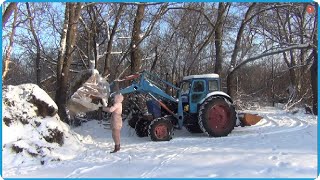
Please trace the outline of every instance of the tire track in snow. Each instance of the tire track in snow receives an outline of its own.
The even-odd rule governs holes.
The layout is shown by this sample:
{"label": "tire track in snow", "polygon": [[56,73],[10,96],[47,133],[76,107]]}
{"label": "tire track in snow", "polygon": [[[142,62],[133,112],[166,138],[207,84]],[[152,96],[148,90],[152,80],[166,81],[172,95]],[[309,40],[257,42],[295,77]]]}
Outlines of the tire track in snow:
{"label": "tire track in snow", "polygon": [[[95,146],[103,149],[108,147],[110,146],[111,148],[112,143],[98,142],[88,145],[92,147],[90,151],[85,154],[86,158],[84,159],[90,159],[89,165],[80,167],[74,170],[64,178],[75,178],[84,177],[81,175],[87,174],[97,169],[104,169],[114,164],[127,161],[129,157],[129,161],[133,158],[137,157],[139,155],[132,155],[129,151],[133,149],[131,148],[136,148],[137,144],[133,144],[125,146],[121,151],[120,154],[114,154],[115,159],[112,161],[102,161],[101,160],[101,155],[106,154],[106,158],[107,157],[109,153],[109,149],[105,150],[102,150],[98,152],[92,152],[97,149],[96,148],[91,146]],[[139,149],[147,149],[149,145],[150,148],[150,143],[142,143],[142,146],[139,147]],[[89,166],[93,163],[98,161],[100,160],[102,162],[99,162],[104,164],[102,165]],[[124,137],[123,141],[126,141]],[[127,157],[126,154],[128,153],[129,153]],[[123,155],[124,155],[126,156],[124,158]],[[87,148],[90,149],[90,147]],[[83,161],[84,160],[80,161],[83,162]]]}
{"label": "tire track in snow", "polygon": [[96,166],[90,167],[84,166],[86,167],[81,167],[76,169],[71,173],[64,178],[74,178],[81,177],[81,174],[83,174],[92,170],[103,167],[104,166]]}
{"label": "tire track in snow", "polygon": [[[234,130],[230,135],[222,138],[221,140],[225,138],[229,139],[230,138],[235,138],[233,139],[241,138],[245,138],[249,136],[266,135],[283,133],[299,131],[309,127],[309,123],[308,122],[297,117],[294,117],[290,115],[282,116],[272,115],[268,115],[257,124],[252,126],[244,127],[238,127],[240,128]],[[157,171],[161,169],[164,166],[169,164],[181,154],[187,151],[188,149],[187,147],[180,152],[174,154],[168,158],[164,160],[157,166],[156,166],[152,169],[143,173],[142,173],[141,177],[153,177]],[[203,143],[211,142],[211,140],[207,140]]]}
{"label": "tire track in snow", "polygon": [[[283,117],[277,117],[267,116],[267,118],[271,121],[277,122],[278,124],[277,129],[274,130],[270,132],[264,132],[264,134],[273,134],[282,133],[293,132],[298,131],[304,129],[308,127],[308,123],[302,120],[297,118],[293,118],[289,116]],[[277,119],[279,118],[280,120]]]}
{"label": "tire track in snow", "polygon": [[224,138],[238,138],[256,135],[259,134],[263,134],[267,135],[274,134],[292,132],[299,131],[309,127],[309,122],[299,119],[301,118],[290,116],[292,115],[282,116],[271,115],[267,115],[257,124],[252,126],[242,127],[237,128],[230,134],[231,135]]}
{"label": "tire track in snow", "polygon": [[150,170],[145,171],[147,172],[142,173],[140,177],[143,178],[152,178],[155,174],[157,172],[164,166],[170,164],[170,162],[172,162],[177,157],[190,149],[190,147],[186,147],[188,148],[183,148],[182,151],[179,152],[168,156],[170,157],[162,161],[156,166]]}
{"label": "tire track in snow", "polygon": [[117,156],[118,159],[116,159],[110,163],[106,162],[101,162],[104,164],[102,165],[89,166],[91,165],[91,163],[87,166],[85,166],[77,168],[71,172],[71,173],[64,177],[67,178],[75,178],[84,177],[81,175],[87,174],[97,169],[106,169],[106,167],[113,166],[111,165],[121,162],[123,162],[127,159],[122,157]]}
{"label": "tire track in snow", "polygon": [[[101,156],[104,156],[104,154],[106,158],[108,153],[109,154],[108,150],[110,150],[107,148],[112,146],[112,142],[107,142],[101,141],[103,142],[96,141],[91,142],[93,143],[83,143],[86,144],[86,150],[82,154],[78,156],[78,160],[72,162],[72,164],[77,163],[81,164],[85,162],[89,164],[86,166],[79,167],[74,170],[66,176],[64,177],[67,178],[74,178],[81,177],[81,175],[85,174],[93,170],[105,167],[116,163],[122,160],[122,158],[118,157],[118,159],[115,159],[109,163],[108,162],[105,158],[101,158]],[[99,166],[95,165],[96,166],[89,166],[93,163],[95,164],[100,163],[104,163],[104,165]],[[99,149],[97,152],[97,148]]]}
{"label": "tire track in snow", "polygon": [[[289,114],[283,115],[265,114],[263,119],[257,124],[252,126],[242,127],[237,128],[228,136],[222,138],[244,138],[250,136],[273,134],[292,132],[299,131],[309,127],[310,123],[313,123],[306,120],[302,120],[299,116],[297,118],[293,115]],[[186,147],[188,148],[183,148],[178,152],[168,155],[170,153],[161,153],[161,155],[147,154],[149,159],[153,159],[155,160],[164,158],[157,162],[154,166],[148,167],[148,169],[141,173],[140,177],[145,178],[156,177],[161,169],[173,162],[180,157],[184,153],[189,151],[191,147]],[[121,156],[111,162],[109,161],[107,165],[105,164],[90,166],[90,164],[99,157],[94,158],[88,166],[80,167],[76,169],[66,177],[80,177],[88,173],[97,169],[104,169],[116,163],[127,160],[127,158]],[[144,142],[150,140],[145,138],[140,140],[133,143],[128,143],[131,141],[129,140],[124,144],[128,144],[122,151],[131,155],[130,151],[137,151],[137,145],[139,151],[143,151],[149,149],[147,148],[152,147],[154,142]],[[109,143],[98,143],[98,148],[109,146]],[[90,150],[87,158],[93,158],[94,156]],[[132,158],[137,158],[140,160],[139,154],[137,155],[132,155]],[[204,143],[210,142],[207,139]],[[132,134],[128,135],[131,139]]]}

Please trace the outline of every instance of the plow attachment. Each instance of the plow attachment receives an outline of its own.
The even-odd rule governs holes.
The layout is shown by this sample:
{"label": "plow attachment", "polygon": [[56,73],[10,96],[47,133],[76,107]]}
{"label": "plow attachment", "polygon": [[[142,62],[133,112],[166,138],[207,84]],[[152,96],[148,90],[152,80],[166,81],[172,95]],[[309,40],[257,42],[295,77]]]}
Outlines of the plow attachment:
{"label": "plow attachment", "polygon": [[239,117],[240,122],[241,120],[242,126],[249,126],[257,124],[257,123],[262,119],[264,118],[256,114],[245,113],[241,113],[240,112]]}

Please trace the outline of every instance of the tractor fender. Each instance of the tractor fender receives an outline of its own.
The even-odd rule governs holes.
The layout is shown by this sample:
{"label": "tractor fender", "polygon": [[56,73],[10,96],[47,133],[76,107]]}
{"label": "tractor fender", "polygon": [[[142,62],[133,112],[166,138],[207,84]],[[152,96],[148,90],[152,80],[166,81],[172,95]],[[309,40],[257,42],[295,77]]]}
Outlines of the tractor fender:
{"label": "tractor fender", "polygon": [[227,99],[232,103],[233,103],[233,102],[230,96],[227,94],[221,91],[217,91],[209,93],[208,93],[205,98],[204,98],[198,103],[201,104],[207,99],[212,96],[218,96],[223,97]]}

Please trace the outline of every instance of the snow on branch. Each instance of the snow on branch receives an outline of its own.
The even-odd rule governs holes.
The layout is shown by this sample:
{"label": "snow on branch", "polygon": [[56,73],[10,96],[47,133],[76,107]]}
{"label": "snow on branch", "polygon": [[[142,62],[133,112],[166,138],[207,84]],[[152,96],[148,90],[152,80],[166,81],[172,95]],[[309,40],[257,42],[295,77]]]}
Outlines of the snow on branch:
{"label": "snow on branch", "polygon": [[297,49],[306,49],[311,48],[315,45],[308,43],[306,44],[302,44],[294,45],[287,47],[275,50],[265,52],[256,56],[251,57],[243,61],[237,66],[231,70],[230,74],[232,74],[237,70],[246,64],[250,62],[252,62],[258,59],[268,56],[281,53],[292,50]]}

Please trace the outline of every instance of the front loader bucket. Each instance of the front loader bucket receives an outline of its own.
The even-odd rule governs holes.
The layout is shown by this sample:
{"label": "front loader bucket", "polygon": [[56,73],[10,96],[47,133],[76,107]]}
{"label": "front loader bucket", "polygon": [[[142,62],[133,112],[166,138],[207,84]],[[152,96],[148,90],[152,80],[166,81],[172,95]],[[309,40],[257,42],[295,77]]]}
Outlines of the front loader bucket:
{"label": "front loader bucket", "polygon": [[257,124],[261,119],[262,119],[264,118],[256,114],[244,113],[240,115],[239,114],[239,118],[243,126],[249,126]]}
{"label": "front loader bucket", "polygon": [[71,89],[72,94],[71,98],[67,101],[67,108],[71,113],[76,114],[82,112],[84,113],[97,110],[103,106],[107,106],[108,100],[110,93],[110,86],[108,82],[103,78],[101,76],[98,71],[94,69],[95,70],[86,70],[82,72],[79,76],[74,82]]}

